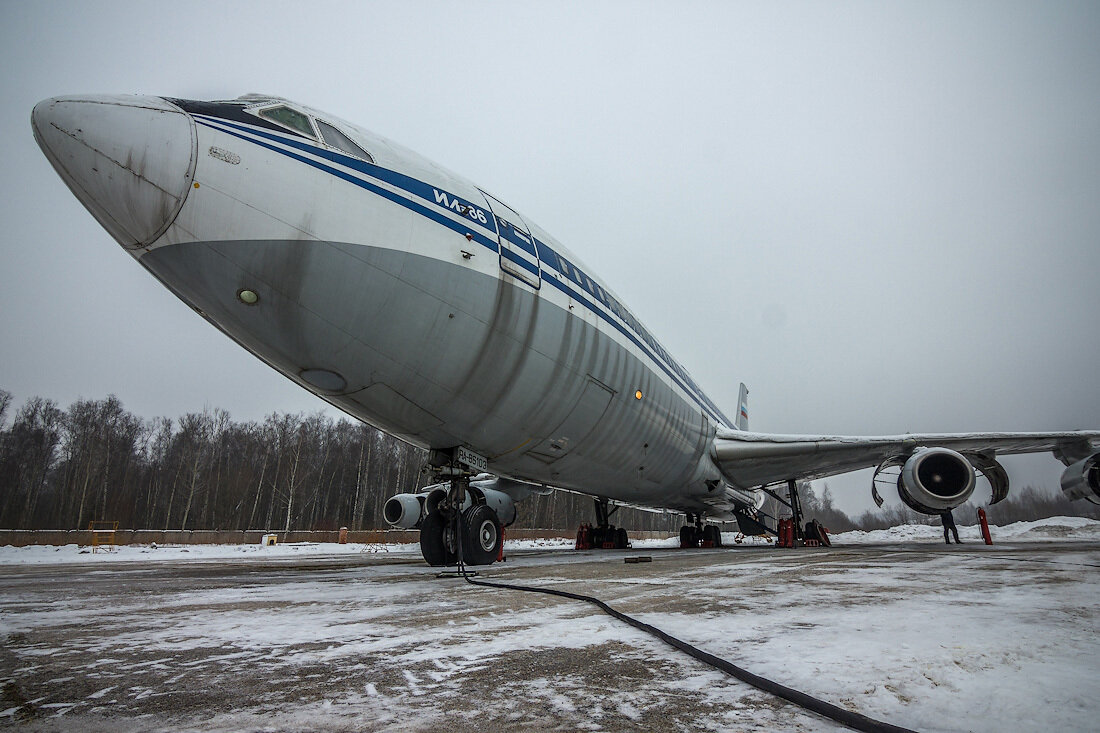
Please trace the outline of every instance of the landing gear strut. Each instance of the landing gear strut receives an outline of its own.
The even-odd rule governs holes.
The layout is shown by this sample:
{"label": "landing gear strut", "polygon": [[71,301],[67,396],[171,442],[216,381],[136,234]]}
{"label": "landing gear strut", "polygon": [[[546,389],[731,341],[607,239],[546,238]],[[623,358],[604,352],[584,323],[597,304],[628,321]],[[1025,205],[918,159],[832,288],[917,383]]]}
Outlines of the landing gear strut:
{"label": "landing gear strut", "polygon": [[805,540],[802,525],[803,515],[800,502],[796,480],[788,480],[789,505],[792,511],[792,516],[794,527],[795,539],[800,542]]}

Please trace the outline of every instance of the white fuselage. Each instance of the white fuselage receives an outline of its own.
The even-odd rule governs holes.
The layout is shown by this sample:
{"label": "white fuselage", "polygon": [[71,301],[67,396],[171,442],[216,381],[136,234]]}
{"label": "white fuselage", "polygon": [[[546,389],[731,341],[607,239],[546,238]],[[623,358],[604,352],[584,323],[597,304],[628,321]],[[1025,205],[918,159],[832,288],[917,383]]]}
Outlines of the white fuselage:
{"label": "white fuselage", "polygon": [[[64,98],[43,102],[35,111],[35,132],[61,176],[124,247],[165,285],[238,343],[297,383],[358,418],[424,447],[444,449],[463,445],[487,457],[490,471],[637,504],[725,515],[724,483],[711,454],[715,429],[731,424],[688,375],[587,266],[539,227],[471,183],[388,141],[317,111],[292,104],[315,125],[312,137],[268,123],[256,113],[281,101],[204,103],[148,98]],[[116,166],[112,180],[134,178],[123,193],[71,164],[66,145],[105,152],[99,168]],[[87,119],[92,104],[112,104],[111,125],[124,128],[127,104],[140,111],[130,129],[93,131],[70,120]],[[130,226],[132,201],[147,179],[158,178],[151,196],[164,212]],[[371,156],[352,155],[320,139],[319,121],[335,126]],[[183,161],[179,139],[165,144],[155,129],[192,135],[190,160]],[[117,135],[127,135],[138,153],[119,161]]]}

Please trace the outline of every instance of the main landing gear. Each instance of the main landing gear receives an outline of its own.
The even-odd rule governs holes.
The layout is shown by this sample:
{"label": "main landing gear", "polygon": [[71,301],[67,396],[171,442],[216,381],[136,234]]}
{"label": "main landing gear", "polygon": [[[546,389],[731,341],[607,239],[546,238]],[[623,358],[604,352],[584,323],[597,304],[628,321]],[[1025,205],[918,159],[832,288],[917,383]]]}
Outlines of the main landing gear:
{"label": "main landing gear", "polygon": [[503,536],[500,520],[493,508],[484,503],[479,503],[471,491],[469,483],[470,477],[464,474],[452,477],[447,495],[434,506],[425,507],[428,511],[421,524],[420,531],[421,552],[426,562],[432,566],[449,566],[461,563],[474,566],[492,564],[500,556]]}
{"label": "main landing gear", "polygon": [[680,534],[680,548],[705,547],[722,547],[721,529],[716,525],[704,523],[701,514],[687,514],[688,523],[681,527]]}
{"label": "main landing gear", "polygon": [[579,528],[575,547],[579,550],[596,549],[626,549],[630,547],[629,537],[625,528],[615,526],[610,524],[610,518],[619,507],[611,507],[607,499],[595,499],[595,506],[598,524],[594,527],[585,523]]}
{"label": "main landing gear", "polygon": [[810,547],[832,546],[827,531],[816,518],[803,525],[803,513],[799,497],[797,481],[787,480],[788,496],[786,500],[776,492],[766,487],[761,488],[792,512],[790,518],[776,518],[776,548]]}

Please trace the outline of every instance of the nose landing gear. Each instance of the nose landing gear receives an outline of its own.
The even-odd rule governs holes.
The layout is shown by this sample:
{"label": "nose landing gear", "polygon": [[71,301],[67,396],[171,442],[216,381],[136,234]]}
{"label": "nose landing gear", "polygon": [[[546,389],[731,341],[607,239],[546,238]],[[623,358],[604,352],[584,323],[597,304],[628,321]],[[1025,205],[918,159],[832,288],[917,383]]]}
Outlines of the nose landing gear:
{"label": "nose landing gear", "polygon": [[470,490],[471,472],[452,464],[433,468],[442,476],[450,476],[450,486],[445,497],[430,508],[421,525],[420,532],[421,553],[430,566],[449,566],[461,563],[469,565],[490,565],[501,555],[503,535],[501,522],[495,510],[484,502],[484,497],[479,490]]}

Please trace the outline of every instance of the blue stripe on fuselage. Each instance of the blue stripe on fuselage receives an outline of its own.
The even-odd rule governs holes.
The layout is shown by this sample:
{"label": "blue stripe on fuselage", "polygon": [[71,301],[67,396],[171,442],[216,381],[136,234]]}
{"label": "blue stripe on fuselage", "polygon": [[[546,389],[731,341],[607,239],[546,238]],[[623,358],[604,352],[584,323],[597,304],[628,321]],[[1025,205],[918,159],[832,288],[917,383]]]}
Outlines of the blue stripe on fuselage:
{"label": "blue stripe on fuselage", "polygon": [[[483,207],[432,186],[424,182],[396,171],[379,166],[342,153],[317,146],[304,140],[284,137],[261,129],[256,129],[217,118],[206,118],[214,119],[220,124],[301,150],[359,172],[404,190],[435,205],[453,212],[458,211],[451,204],[456,202],[467,211],[463,215],[472,224],[492,232],[495,237],[498,233],[492,214]],[[445,194],[448,198],[446,205],[436,196],[437,192]],[[482,213],[484,220],[477,216],[478,212]],[[288,153],[280,148],[279,152]]]}
{"label": "blue stripe on fuselage", "polygon": [[521,267],[531,272],[537,278],[540,274],[539,269],[532,263],[530,261],[507,249],[502,249],[500,253],[501,256],[515,263]]}
{"label": "blue stripe on fuselage", "polygon": [[340,170],[278,147],[233,131],[224,129],[197,118],[197,123],[225,133],[287,156],[328,173],[406,207],[463,235],[472,234],[475,241],[494,252],[498,252],[498,243],[477,232],[471,231],[466,226],[461,226],[445,215],[374,184]]}
{"label": "blue stripe on fuselage", "polygon": [[[342,179],[407,208],[463,235],[472,234],[473,240],[490,250],[500,253],[536,275],[538,271],[533,264],[500,248],[497,242],[463,225],[468,223],[493,232],[495,240],[496,231],[472,218],[464,219],[461,225],[442,213],[333,167],[241,133],[247,133],[292,147],[383,181],[437,205],[436,193],[439,189],[406,175],[298,140],[289,139],[261,130],[228,122],[219,118],[206,118],[194,115],[197,123],[282,154]],[[532,236],[539,260],[572,281],[614,313],[621,320],[629,324],[630,329],[612,318],[581,293],[556,279],[554,271],[545,273],[543,278],[599,316],[625,336],[665,372],[669,378],[699,402],[699,407],[718,423],[725,425],[732,424],[686,373],[626,309],[596,282],[546,244]],[[445,193],[453,199],[478,210],[476,205]],[[525,243],[524,250],[531,251],[531,243]],[[493,222],[496,217],[488,216],[488,221]],[[512,242],[519,238],[507,237]]]}

